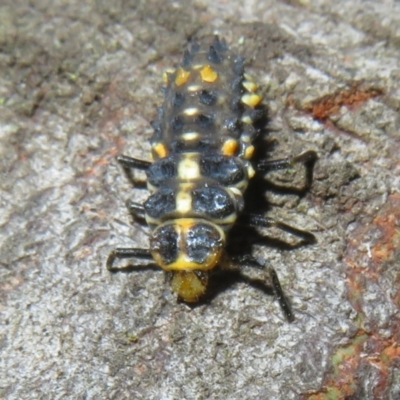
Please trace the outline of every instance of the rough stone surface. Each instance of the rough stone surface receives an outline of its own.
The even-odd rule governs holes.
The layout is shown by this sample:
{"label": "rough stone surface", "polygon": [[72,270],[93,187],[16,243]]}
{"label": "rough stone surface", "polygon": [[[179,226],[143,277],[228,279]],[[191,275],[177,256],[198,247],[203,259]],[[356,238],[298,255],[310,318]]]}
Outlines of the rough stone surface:
{"label": "rough stone surface", "polygon": [[[396,1],[327,0],[255,1],[160,1],[2,0],[0,7],[0,272],[0,397],[8,400],[41,399],[328,399],[398,399],[400,395],[399,293],[400,193],[400,3]],[[254,246],[254,253],[267,259],[277,271],[297,317],[294,323],[287,324],[275,299],[245,282],[229,282],[205,304],[192,308],[176,302],[162,273],[151,270],[111,274],[104,267],[108,253],[116,246],[147,246],[146,228],[132,221],[123,203],[129,198],[144,200],[147,192],[129,181],[114,160],[121,153],[145,159],[149,152],[150,122],[162,97],[159,89],[161,72],[177,63],[187,40],[217,32],[246,56],[249,70],[261,84],[270,116],[267,128],[268,157],[280,158],[313,148],[318,154],[312,187],[304,193],[294,188],[302,186],[303,168],[266,175],[268,186],[266,214],[315,233],[317,244],[296,246],[296,237],[283,236],[289,244],[283,247],[278,231],[266,231],[270,246]],[[245,270],[250,275],[263,279],[263,273]]]}

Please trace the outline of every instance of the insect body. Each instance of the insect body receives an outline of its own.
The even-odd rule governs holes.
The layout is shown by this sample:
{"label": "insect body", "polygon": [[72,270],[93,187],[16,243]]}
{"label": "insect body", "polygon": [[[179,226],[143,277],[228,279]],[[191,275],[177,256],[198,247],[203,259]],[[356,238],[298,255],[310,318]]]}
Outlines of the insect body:
{"label": "insect body", "polygon": [[[240,220],[252,226],[264,226],[277,225],[290,231],[290,227],[259,215],[242,215],[244,205],[243,194],[255,171],[250,161],[254,150],[252,142],[258,132],[254,124],[264,117],[264,109],[261,105],[261,97],[257,90],[257,86],[244,72],[244,60],[230,51],[225,42],[216,37],[208,44],[192,43],[185,52],[180,66],[173,72],[165,74],[166,89],[163,106],[159,108],[158,117],[152,124],[155,132],[151,140],[153,163],[121,155],[117,160],[125,167],[145,170],[147,175],[147,187],[151,194],[143,205],[132,201],[127,204],[133,214],[143,216],[151,231],[149,249],[119,248],[111,253],[106,266],[112,270],[115,259],[132,257],[153,259],[163,270],[171,273],[171,288],[185,302],[196,302],[206,291],[209,274],[218,268],[228,268],[237,261],[263,267],[259,261],[248,255],[234,259],[226,253],[226,236],[232,226]],[[258,170],[286,168],[295,162],[304,162],[315,158],[315,152],[307,152],[297,157],[274,161],[264,160],[259,163]],[[275,272],[271,269],[273,286],[290,320],[291,312],[282,292]]]}

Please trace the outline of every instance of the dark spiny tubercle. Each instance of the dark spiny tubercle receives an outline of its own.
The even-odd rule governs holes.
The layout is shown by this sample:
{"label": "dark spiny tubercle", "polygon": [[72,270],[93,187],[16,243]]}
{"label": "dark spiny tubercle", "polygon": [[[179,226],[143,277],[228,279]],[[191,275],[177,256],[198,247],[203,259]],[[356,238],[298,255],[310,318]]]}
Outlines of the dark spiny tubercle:
{"label": "dark spiny tubercle", "polygon": [[213,45],[211,45],[208,52],[207,59],[211,62],[217,64],[221,63],[221,62],[223,59],[223,57],[221,53],[219,53]]}
{"label": "dark spiny tubercle", "polygon": [[199,92],[199,97],[200,103],[205,104],[203,105],[211,106],[215,104],[217,100],[217,95],[211,91],[209,90],[204,89]]}

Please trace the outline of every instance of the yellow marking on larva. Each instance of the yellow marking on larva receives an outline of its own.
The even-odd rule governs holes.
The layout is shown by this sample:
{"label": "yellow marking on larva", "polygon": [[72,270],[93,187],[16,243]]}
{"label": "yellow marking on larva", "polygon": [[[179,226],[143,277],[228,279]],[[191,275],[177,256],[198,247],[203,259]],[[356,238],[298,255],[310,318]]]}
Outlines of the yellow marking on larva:
{"label": "yellow marking on larva", "polygon": [[201,175],[199,163],[198,164],[197,160],[190,156],[192,155],[187,155],[179,162],[178,167],[178,175],[179,179],[184,180],[189,180],[198,179]]}
{"label": "yellow marking on larva", "polygon": [[245,94],[241,97],[241,101],[245,104],[251,107],[255,107],[256,106],[261,102],[262,98],[260,95],[256,94]]}
{"label": "yellow marking on larva", "polygon": [[251,141],[251,137],[247,134],[242,134],[240,138],[241,141],[247,143],[249,143]]}
{"label": "yellow marking on larva", "polygon": [[249,159],[253,156],[254,152],[254,150],[255,150],[253,145],[251,145],[247,147],[244,152],[244,157],[245,159]]}
{"label": "yellow marking on larva", "polygon": [[249,116],[245,116],[241,118],[241,121],[246,124],[250,125],[254,122],[252,120]]}
{"label": "yellow marking on larva", "polygon": [[162,79],[165,84],[168,84],[169,82],[169,76],[167,72],[164,72],[162,76]]}
{"label": "yellow marking on larva", "polygon": [[229,216],[222,219],[214,219],[210,221],[215,222],[213,223],[217,224],[223,229],[227,227],[229,229],[235,222],[237,218],[237,213],[235,212],[230,215]]}
{"label": "yellow marking on larva", "polygon": [[252,76],[248,75],[250,74],[244,73],[243,75],[247,82],[248,81],[253,81],[253,80]]}
{"label": "yellow marking on larva", "polygon": [[154,251],[152,255],[157,264],[165,271],[186,271],[204,269],[201,265],[195,262],[188,257],[185,253],[179,252],[177,257],[172,263],[166,264],[163,259],[158,252]]}
{"label": "yellow marking on larva", "polygon": [[165,266],[164,270],[168,271],[193,270],[197,270],[201,269],[201,265],[200,264],[193,261],[184,253],[179,253],[179,254],[175,261],[172,263]]}
{"label": "yellow marking on larva", "polygon": [[187,91],[190,92],[196,92],[201,90],[202,88],[202,86],[194,84],[195,85],[191,85],[187,87]]}
{"label": "yellow marking on larva", "polygon": [[181,138],[186,141],[194,140],[199,138],[199,133],[197,132],[188,132],[181,135]]}
{"label": "yellow marking on larva", "polygon": [[167,156],[168,152],[167,147],[162,143],[161,142],[154,144],[152,147],[153,152],[160,158],[163,158]]}
{"label": "yellow marking on larva", "polygon": [[200,74],[203,81],[211,83],[215,82],[218,76],[218,74],[215,70],[214,71],[210,65],[206,65],[200,70]]}
{"label": "yellow marking on larva", "polygon": [[180,86],[186,83],[190,75],[190,72],[183,69],[184,68],[179,67],[176,72],[175,83],[178,86]]}
{"label": "yellow marking on larva", "polygon": [[145,214],[146,225],[147,224],[149,226],[156,226],[160,225],[162,221],[158,218],[153,218],[148,216],[148,214]]}
{"label": "yellow marking on larva", "polygon": [[245,89],[250,92],[255,92],[258,88],[257,84],[251,81],[243,81],[242,84]]}
{"label": "yellow marking on larva", "polygon": [[249,163],[247,166],[247,170],[248,178],[250,179],[254,177],[255,173],[255,171],[251,164]]}
{"label": "yellow marking on larva", "polygon": [[[186,191],[190,192],[193,189],[194,185],[192,182],[182,182],[179,184],[179,188]],[[193,157],[194,156],[199,153],[192,153]]]}
{"label": "yellow marking on larva", "polygon": [[162,77],[163,81],[165,84],[169,84],[170,82],[170,78],[171,74],[173,74],[175,72],[174,69],[168,69],[164,71]]}
{"label": "yellow marking on larva", "polygon": [[177,220],[176,227],[180,234],[182,231],[186,231],[194,226],[197,222],[195,219],[191,218],[184,218]]}
{"label": "yellow marking on larva", "polygon": [[[235,186],[230,186],[229,188],[232,192],[234,188],[235,189],[240,193],[244,193],[248,185],[249,178],[248,180],[247,174],[246,177],[239,182],[235,183]],[[246,171],[247,173],[247,167],[245,164]]]}
{"label": "yellow marking on larva", "polygon": [[177,193],[176,200],[176,211],[183,214],[186,213],[190,211],[192,207],[192,197],[190,193],[185,191],[180,191]]}
{"label": "yellow marking on larva", "polygon": [[229,187],[229,189],[230,191],[238,196],[242,196],[242,193],[238,188],[234,187]]}
{"label": "yellow marking on larva", "polygon": [[238,149],[238,142],[234,139],[227,139],[223,144],[221,150],[223,155],[232,156],[236,154]]}
{"label": "yellow marking on larva", "polygon": [[188,108],[184,110],[183,109],[183,114],[187,116],[194,116],[198,114],[199,113],[199,109],[195,107],[191,107],[193,108]]}

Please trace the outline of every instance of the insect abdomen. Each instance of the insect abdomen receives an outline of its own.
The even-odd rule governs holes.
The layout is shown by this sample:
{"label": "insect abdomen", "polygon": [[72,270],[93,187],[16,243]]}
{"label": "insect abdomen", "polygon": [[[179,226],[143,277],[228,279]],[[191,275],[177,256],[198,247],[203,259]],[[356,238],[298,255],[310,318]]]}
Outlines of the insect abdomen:
{"label": "insect abdomen", "polygon": [[254,127],[254,122],[262,116],[262,109],[258,107],[262,97],[256,93],[257,87],[244,73],[243,59],[230,51],[227,47],[225,41],[221,41],[216,37],[211,45],[192,43],[184,55],[181,65],[172,73],[167,73],[165,79],[167,84],[163,106],[159,110],[158,118],[152,123],[155,132],[151,140],[154,160],[173,154],[191,152],[198,152],[204,154],[220,154],[228,156],[238,156],[245,159],[250,159],[253,151],[251,143],[257,133]]}

